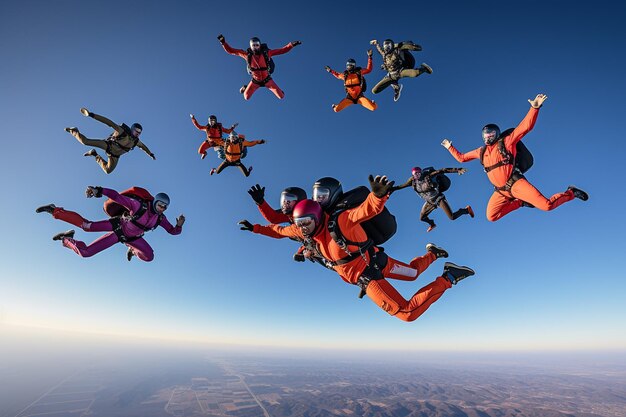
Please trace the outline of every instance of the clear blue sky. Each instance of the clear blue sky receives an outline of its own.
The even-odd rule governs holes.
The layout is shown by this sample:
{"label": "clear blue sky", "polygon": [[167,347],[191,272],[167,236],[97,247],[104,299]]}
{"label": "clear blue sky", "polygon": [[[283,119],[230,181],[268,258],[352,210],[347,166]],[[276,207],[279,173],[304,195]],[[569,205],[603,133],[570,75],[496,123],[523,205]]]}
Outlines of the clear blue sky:
{"label": "clear blue sky", "polygon": [[[625,349],[626,273],[621,263],[624,251],[623,139],[625,6],[617,2],[400,2],[391,7],[343,2],[334,5],[224,2],[111,2],[29,1],[1,3],[0,50],[0,113],[3,127],[2,202],[0,253],[0,322],[12,324],[236,343],[318,347],[430,349]],[[491,121],[504,128],[516,125],[528,110],[527,100],[542,92],[549,96],[533,131],[524,140],[535,156],[535,165],[526,177],[548,196],[574,184],[590,192],[589,202],[574,201],[548,213],[524,208],[496,223],[486,222],[484,211],[492,189],[477,161],[463,165],[469,173],[454,179],[447,198],[454,208],[471,204],[478,216],[450,222],[440,210],[432,214],[439,227],[427,235],[418,215],[422,202],[410,189],[394,194],[387,204],[398,220],[399,232],[384,246],[393,257],[409,261],[430,241],[449,249],[451,261],[474,267],[478,275],[449,290],[419,321],[407,324],[389,316],[330,271],[290,260],[297,244],[240,232],[237,220],[263,221],[245,190],[258,182],[266,187],[268,201],[276,207],[281,189],[298,185],[310,192],[313,181],[326,175],[340,178],[346,189],[367,183],[368,174],[385,174],[401,183],[414,165],[444,167],[460,166],[439,144],[445,136],[464,152],[481,145],[480,128]],[[86,185],[99,185],[120,190],[136,184],[172,197],[168,218],[184,213],[187,219],[182,236],[170,236],[161,229],[146,236],[157,254],[154,263],[127,262],[122,244],[90,259],[82,259],[49,238],[69,225],[33,212],[37,206],[52,202],[94,220],[103,218],[102,200],[83,198]],[[370,39],[412,40],[424,47],[415,60],[431,64],[435,74],[405,81],[401,101],[393,103],[391,89],[373,97],[380,107],[374,114],[355,106],[335,115],[330,107],[344,96],[342,84],[324,71],[325,64],[340,70],[351,56],[364,66]],[[154,162],[139,149],[122,157],[117,169],[107,177],[63,127],[76,125],[89,137],[107,137],[109,129],[79,113],[82,106],[120,122],[144,124],[142,139],[158,157]],[[268,144],[252,148],[244,162],[255,167],[249,179],[232,167],[212,178],[208,173],[219,162],[212,152],[203,162],[195,151],[204,137],[189,121],[189,112],[202,121],[214,113],[227,126],[236,121],[249,139],[266,139]],[[274,78],[287,95],[282,102],[262,88],[246,103],[237,91],[248,80],[243,59],[225,54],[215,37],[221,32],[233,47],[244,47],[253,35],[275,48],[297,39],[304,44],[277,58]],[[438,261],[415,282],[396,285],[407,298],[442,272],[443,261]],[[373,72],[367,77],[370,88],[384,75],[376,53]],[[77,231],[77,237],[89,242],[99,235]]]}

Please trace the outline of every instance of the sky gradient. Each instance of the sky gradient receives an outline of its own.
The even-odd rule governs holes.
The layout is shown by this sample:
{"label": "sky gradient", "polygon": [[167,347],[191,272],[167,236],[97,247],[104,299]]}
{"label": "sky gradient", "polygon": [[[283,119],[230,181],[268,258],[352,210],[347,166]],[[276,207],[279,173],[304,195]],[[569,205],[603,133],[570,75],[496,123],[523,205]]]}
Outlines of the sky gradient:
{"label": "sky gradient", "polygon": [[[57,2],[33,1],[0,4],[1,112],[4,145],[0,179],[4,194],[0,222],[6,238],[0,240],[0,325],[28,326],[217,343],[317,348],[427,350],[517,350],[626,349],[626,276],[620,260],[625,255],[623,210],[624,144],[620,121],[624,118],[625,5],[614,2],[575,4],[566,1],[401,3],[396,12],[366,5],[355,11],[347,2],[327,7],[278,2],[259,7],[249,3]],[[427,235],[418,215],[423,201],[409,189],[394,194],[386,204],[398,221],[398,233],[383,246],[392,257],[406,261],[424,252],[425,243],[433,242],[449,250],[450,261],[475,268],[477,275],[452,288],[416,322],[405,323],[389,316],[334,274],[311,263],[299,264],[290,260],[297,244],[239,231],[237,220],[265,223],[245,190],[257,183],[266,186],[266,200],[276,207],[282,188],[299,185],[310,193],[314,180],[329,175],[341,180],[345,190],[367,183],[368,174],[383,174],[404,183],[412,166],[467,167],[468,173],[454,180],[446,195],[453,209],[471,204],[478,216],[450,222],[439,209],[431,216],[439,226]],[[86,185],[99,185],[119,190],[135,185],[171,195],[170,221],[183,212],[187,218],[182,235],[170,236],[161,229],[146,235],[156,254],[153,263],[125,260],[125,247],[118,245],[89,259],[82,259],[49,238],[71,227],[33,209],[51,202],[94,220],[103,219],[102,200],[84,198]],[[524,208],[493,224],[483,214],[492,189],[478,161],[459,165],[439,143],[447,137],[464,152],[481,146],[480,128],[487,123],[514,127],[528,111],[528,102],[538,93],[548,94],[534,130],[523,139],[536,159],[526,178],[548,196],[574,184],[589,192],[589,202],[572,201],[549,213]],[[411,40],[423,46],[415,61],[431,64],[434,74],[406,80],[400,101],[393,103],[391,89],[374,96],[380,108],[372,113],[355,105],[336,115],[330,107],[344,97],[343,84],[324,71],[325,64],[341,71],[348,57],[365,66],[369,39]],[[105,138],[110,129],[78,113],[83,106],[119,122],[143,124],[142,139],[157,156],[154,162],[139,149],[123,156],[113,174],[105,175],[76,140],[62,130],[75,125],[90,138]],[[195,152],[204,137],[189,121],[190,112],[202,123],[213,113],[227,126],[239,121],[239,132],[268,143],[250,149],[244,163],[255,167],[249,179],[232,167],[215,177],[208,174],[219,162],[212,151],[204,161]],[[232,46],[243,48],[254,35],[275,49],[297,39],[303,44],[276,59],[274,78],[287,95],[282,102],[262,88],[246,103],[237,90],[249,80],[243,59],[225,54],[215,37],[221,32]],[[441,259],[414,282],[395,285],[406,298],[442,272]],[[382,76],[380,55],[374,54],[374,70],[367,78],[370,89]],[[99,235],[77,230],[77,238],[90,242]]]}

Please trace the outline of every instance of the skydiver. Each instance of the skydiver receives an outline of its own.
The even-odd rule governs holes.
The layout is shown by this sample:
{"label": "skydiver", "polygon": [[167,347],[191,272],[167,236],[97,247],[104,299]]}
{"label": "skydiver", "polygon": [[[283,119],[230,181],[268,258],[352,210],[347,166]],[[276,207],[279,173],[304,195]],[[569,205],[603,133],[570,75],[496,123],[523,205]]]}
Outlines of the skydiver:
{"label": "skydiver", "polygon": [[181,233],[185,218],[182,214],[176,219],[176,226],[171,225],[164,213],[171,201],[166,193],[157,193],[150,202],[147,191],[140,189],[145,194],[145,200],[126,196],[126,192],[118,193],[114,190],[96,186],[89,186],[86,190],[87,198],[106,196],[120,206],[122,215],[99,221],[91,221],[84,218],[78,213],[66,210],[53,204],[42,206],[36,209],[37,213],[49,213],[55,218],[72,224],[87,232],[109,232],[87,245],[83,242],[74,239],[75,230],[70,230],[58,234],[51,238],[55,241],[61,241],[64,246],[72,250],[82,257],[90,257],[120,242],[124,243],[128,247],[127,258],[130,261],[134,255],[143,261],[150,262],[154,257],[153,249],[143,237],[145,232],[153,230],[159,226],[163,227],[169,234],[176,235]]}
{"label": "skydiver", "polygon": [[193,114],[190,114],[191,120],[195,127],[199,130],[206,132],[206,140],[202,142],[198,150],[198,154],[200,154],[202,160],[205,158],[207,149],[218,147],[214,139],[221,139],[223,133],[230,134],[239,123],[235,123],[229,128],[222,127],[222,124],[217,121],[217,117],[214,115],[210,115],[206,126],[198,123]]}
{"label": "skydiver", "polygon": [[528,100],[531,106],[526,116],[515,129],[506,131],[501,133],[499,127],[494,124],[485,125],[482,130],[483,141],[485,145],[466,153],[461,153],[454,147],[449,139],[444,139],[441,143],[452,155],[458,162],[465,162],[475,159],[480,159],[486,173],[495,190],[488,203],[486,214],[488,221],[497,221],[507,214],[524,206],[534,207],[546,211],[552,210],[564,203],[578,198],[584,201],[588,200],[588,194],[582,190],[570,185],[565,192],[555,194],[549,200],[527,180],[517,166],[518,143],[534,127],[540,108],[547,98],[546,94],[539,94],[532,100]]}
{"label": "skydiver", "polygon": [[425,169],[423,170],[419,167],[414,167],[410,178],[403,184],[399,186],[393,187],[392,191],[403,189],[411,186],[414,190],[425,202],[422,207],[420,214],[420,220],[429,224],[427,232],[432,231],[436,226],[435,222],[429,218],[429,214],[433,212],[437,207],[441,208],[450,220],[455,220],[460,216],[468,214],[473,219],[474,213],[470,205],[453,212],[445,196],[437,179],[442,175],[446,173],[457,173],[462,176],[467,170],[463,168],[445,168],[437,170],[431,169]]}
{"label": "skydiver", "polygon": [[[318,245],[320,253],[333,265],[335,270],[345,282],[359,286],[378,306],[391,315],[405,321],[412,321],[416,319],[452,285],[474,274],[472,269],[446,262],[442,275],[421,289],[409,300],[403,298],[386,278],[413,281],[432,263],[438,258],[445,258],[449,256],[445,250],[432,244],[427,244],[427,254],[415,258],[408,264],[395,260],[373,246],[366,247],[361,245],[369,239],[360,223],[381,213],[393,185],[385,176],[376,178],[369,176],[371,192],[363,203],[352,209],[348,209],[339,214],[336,224],[331,228],[329,217],[318,203],[312,200],[301,200],[293,210],[294,224],[286,227],[275,225],[262,226],[257,224],[253,225],[246,220],[240,221],[241,229],[273,237],[277,234],[283,237],[292,237],[302,239],[311,239]],[[337,240],[330,236],[332,230]]]}
{"label": "skydiver", "polygon": [[236,49],[232,48],[226,41],[221,33],[217,38],[227,53],[238,56],[246,60],[248,73],[253,77],[247,85],[243,85],[239,91],[243,95],[245,100],[249,100],[253,93],[260,87],[265,87],[274,93],[277,98],[281,99],[284,97],[284,93],[273,80],[271,75],[274,70],[272,57],[278,55],[284,54],[288,52],[294,47],[301,44],[301,41],[292,41],[282,48],[276,49],[269,49],[266,44],[262,44],[259,38],[255,37],[251,38],[249,43],[250,47],[246,50]]}
{"label": "skydiver", "polygon": [[69,127],[64,129],[84,145],[104,149],[109,159],[107,160],[100,156],[95,149],[91,149],[83,155],[88,156],[95,157],[95,159],[105,173],[108,174],[114,170],[118,163],[119,158],[136,147],[140,148],[154,160],[155,156],[143,142],[138,138],[142,132],[142,126],[138,123],[133,123],[130,128],[125,124],[119,125],[100,115],[91,112],[84,108],[79,109],[83,115],[87,117],[91,117],[98,121],[107,125],[115,130],[106,140],[100,140],[90,139],[86,137],[75,127]]}
{"label": "skydiver", "polygon": [[226,140],[220,139],[215,139],[214,141],[218,146],[223,147],[225,155],[225,160],[216,168],[211,168],[210,175],[221,173],[227,166],[237,166],[247,178],[252,170],[252,165],[248,168],[240,161],[244,156],[245,149],[260,144],[266,144],[265,140],[248,141],[240,137],[233,129]]}
{"label": "skydiver", "polygon": [[372,69],[372,50],[367,50],[368,62],[366,68],[357,67],[355,59],[348,59],[346,65],[346,70],[341,73],[336,72],[328,66],[325,67],[326,71],[330,73],[337,78],[344,81],[344,86],[347,96],[336,105],[334,103],[332,106],[334,112],[338,112],[353,104],[359,104],[371,111],[376,110],[377,104],[363,95],[366,88],[366,83],[364,75],[370,73]]}
{"label": "skydiver", "polygon": [[369,43],[376,46],[383,59],[382,69],[387,71],[387,75],[373,87],[372,93],[376,95],[391,85],[394,91],[394,101],[398,101],[403,86],[397,82],[402,78],[409,77],[416,77],[424,73],[432,74],[433,70],[428,64],[422,63],[419,68],[414,68],[415,62],[409,51],[421,51],[422,49],[420,45],[415,44],[411,41],[407,41],[396,44],[390,39],[386,39],[383,43],[382,49],[376,38]]}

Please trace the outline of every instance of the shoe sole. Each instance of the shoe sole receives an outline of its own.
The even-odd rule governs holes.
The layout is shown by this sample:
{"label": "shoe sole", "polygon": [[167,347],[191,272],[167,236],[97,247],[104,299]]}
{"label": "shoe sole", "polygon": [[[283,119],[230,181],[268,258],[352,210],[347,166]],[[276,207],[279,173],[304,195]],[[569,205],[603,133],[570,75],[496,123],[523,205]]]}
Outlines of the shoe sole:
{"label": "shoe sole", "polygon": [[[429,252],[434,253],[437,257],[438,258],[447,258],[449,255],[447,251],[446,250],[431,243],[426,244],[426,250]],[[438,252],[442,253],[441,257],[434,252]],[[430,248],[433,248],[434,251],[431,251]]]}
{"label": "shoe sole", "polygon": [[64,240],[62,239],[67,238],[71,239],[74,237],[75,233],[75,231],[73,230],[68,230],[70,231],[63,232],[56,235],[52,237],[52,240],[55,241]]}
{"label": "shoe sole", "polygon": [[433,72],[432,67],[431,67],[427,64],[425,63],[420,64],[425,68],[427,73],[432,74]]}
{"label": "shoe sole", "polygon": [[[567,188],[575,193],[574,194],[575,198],[578,198],[582,200],[583,201],[587,201],[588,199],[589,198],[587,193],[582,190],[577,188],[578,187],[570,186]],[[579,197],[576,195],[576,191],[577,191],[583,195]]]}
{"label": "shoe sole", "polygon": [[451,269],[459,270],[465,272],[460,278],[453,277],[451,273],[450,275],[454,280],[452,283],[455,285],[460,281],[468,277],[475,275],[475,271],[472,269],[468,267],[464,266],[460,266],[450,262],[446,262],[444,265],[444,274],[448,273],[449,275]]}

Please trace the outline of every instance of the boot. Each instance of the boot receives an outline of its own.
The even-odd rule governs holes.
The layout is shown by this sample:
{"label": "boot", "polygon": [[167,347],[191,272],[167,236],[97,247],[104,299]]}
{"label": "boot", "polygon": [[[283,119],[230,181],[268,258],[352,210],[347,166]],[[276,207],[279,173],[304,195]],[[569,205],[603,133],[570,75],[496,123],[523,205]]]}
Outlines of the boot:
{"label": "boot", "polygon": [[244,85],[240,88],[239,92],[240,94],[244,94],[245,91],[247,87],[248,86]]}
{"label": "boot", "polygon": [[396,102],[398,101],[400,97],[401,91],[403,87],[401,84],[395,84],[397,85],[392,85],[392,87],[394,90],[394,95],[393,99],[395,103]]}
{"label": "boot", "polygon": [[432,74],[433,72],[432,68],[427,64],[426,63],[422,63],[419,69],[420,69],[420,72],[425,72],[429,74]]}
{"label": "boot", "polygon": [[332,108],[334,112],[337,106],[336,104],[332,104]]}
{"label": "boot", "polygon": [[97,151],[95,149],[91,149],[85,153],[84,154],[85,157],[94,157],[98,156]]}
{"label": "boot", "polygon": [[133,249],[129,247],[127,251],[127,252],[126,256],[128,261],[131,261],[132,257],[135,256]]}
{"label": "boot", "polygon": [[66,127],[64,130],[68,133],[72,134],[80,132],[79,131],[77,127]]}
{"label": "boot", "polygon": [[72,239],[74,237],[75,231],[73,230],[67,230],[69,231],[62,232],[55,235],[52,239],[54,241],[62,240],[66,238]]}
{"label": "boot", "polygon": [[210,175],[211,175],[215,174],[216,170],[216,168],[212,168],[210,171]]}
{"label": "boot", "polygon": [[427,232],[427,233],[432,231],[436,226],[436,225],[434,222],[428,227]]}
{"label": "boot", "polygon": [[435,245],[432,243],[428,243],[426,246],[426,250],[429,252],[433,253],[436,257],[437,258],[447,258],[448,256],[448,252],[444,249]]}
{"label": "boot", "polygon": [[466,278],[475,274],[475,271],[468,267],[464,266],[460,266],[450,262],[446,262],[444,265],[444,271],[442,276],[450,281],[454,286],[460,281]]}
{"label": "boot", "polygon": [[570,185],[567,190],[570,191],[570,189],[573,193],[575,198],[581,199],[583,201],[587,201],[589,197],[587,193],[580,189]]}
{"label": "boot", "polygon": [[51,214],[53,214],[54,210],[57,207],[53,204],[49,204],[47,205],[41,206],[36,209],[36,213],[40,213],[45,212]]}
{"label": "boot", "polygon": [[205,159],[206,155],[206,153],[202,153],[204,154],[201,154],[201,160]]}

